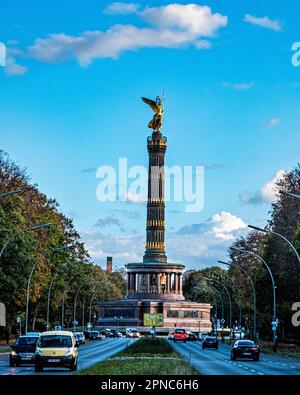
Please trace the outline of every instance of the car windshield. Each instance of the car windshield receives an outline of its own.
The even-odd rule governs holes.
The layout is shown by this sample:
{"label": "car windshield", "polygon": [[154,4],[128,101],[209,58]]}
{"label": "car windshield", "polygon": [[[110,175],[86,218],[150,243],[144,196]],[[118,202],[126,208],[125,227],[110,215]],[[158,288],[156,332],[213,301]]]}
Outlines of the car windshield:
{"label": "car windshield", "polygon": [[53,335],[45,335],[40,338],[38,343],[38,347],[42,348],[59,347],[65,348],[68,347],[72,347],[72,340],[71,336],[65,336],[59,335],[61,336]]}
{"label": "car windshield", "polygon": [[178,329],[174,332],[177,334],[184,334],[185,332],[185,330],[183,329]]}
{"label": "car windshield", "polygon": [[38,339],[38,337],[21,337],[17,340],[16,345],[35,345],[37,343]]}
{"label": "car windshield", "polygon": [[206,337],[205,341],[206,340],[211,341],[215,340],[215,338],[210,337]]}
{"label": "car windshield", "polygon": [[98,335],[100,333],[96,332],[91,332],[91,335]]}
{"label": "car windshield", "polygon": [[237,344],[239,346],[256,346],[256,344],[252,341],[238,341]]}

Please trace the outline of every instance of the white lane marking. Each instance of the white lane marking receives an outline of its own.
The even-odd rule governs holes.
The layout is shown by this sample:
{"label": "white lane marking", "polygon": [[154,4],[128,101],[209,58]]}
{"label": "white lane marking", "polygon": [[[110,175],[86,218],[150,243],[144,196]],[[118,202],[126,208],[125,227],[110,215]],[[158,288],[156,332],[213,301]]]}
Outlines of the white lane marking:
{"label": "white lane marking", "polygon": [[11,373],[2,373],[4,374],[0,374],[3,375],[9,375]]}

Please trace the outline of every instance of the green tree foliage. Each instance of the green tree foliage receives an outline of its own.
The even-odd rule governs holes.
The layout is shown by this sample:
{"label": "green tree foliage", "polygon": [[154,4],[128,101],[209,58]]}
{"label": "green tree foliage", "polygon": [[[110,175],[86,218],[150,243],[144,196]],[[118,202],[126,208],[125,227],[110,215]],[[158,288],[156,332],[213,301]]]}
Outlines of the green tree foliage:
{"label": "green tree foliage", "polygon": [[[70,319],[74,295],[80,284],[84,285],[78,297],[78,309],[83,303],[87,303],[95,289],[99,289],[98,300],[108,300],[122,298],[125,291],[125,281],[121,274],[117,273],[108,274],[99,267],[91,263],[90,258],[71,220],[59,211],[59,206],[57,202],[39,191],[36,185],[31,184],[27,173],[11,160],[5,152],[0,151],[0,193],[20,189],[22,193],[0,199],[0,249],[12,235],[17,234],[7,245],[0,260],[0,299],[7,307],[7,338],[11,331],[16,331],[16,317],[20,315],[24,324],[25,313],[26,291],[28,277],[34,263],[38,262],[32,280],[30,291],[30,327],[41,330],[45,328],[48,294],[50,284],[54,276],[51,292],[50,324],[59,323],[62,297],[68,280],[74,275],[66,296],[66,317]],[[52,226],[34,231],[17,233],[30,227],[50,222]],[[93,305],[93,312],[97,312],[97,306]]]}

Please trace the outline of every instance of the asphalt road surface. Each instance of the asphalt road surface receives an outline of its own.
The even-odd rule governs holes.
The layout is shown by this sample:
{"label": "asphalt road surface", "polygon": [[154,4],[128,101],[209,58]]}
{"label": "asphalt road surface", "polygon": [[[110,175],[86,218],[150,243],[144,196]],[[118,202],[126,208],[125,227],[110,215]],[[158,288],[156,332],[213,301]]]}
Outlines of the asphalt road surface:
{"label": "asphalt road surface", "polygon": [[171,344],[177,352],[178,352],[196,368],[201,373],[205,375],[300,375],[300,358],[288,358],[261,353],[259,362],[248,360],[239,359],[235,361],[230,361],[230,347],[219,343],[219,350],[209,349],[202,350],[202,343],[198,342],[177,342],[175,343],[171,341]]}
{"label": "asphalt road surface", "polygon": [[[101,341],[95,341],[86,343],[78,348],[78,371],[88,368],[93,365],[106,359],[123,350],[133,343],[137,339],[117,338],[110,339],[104,339]],[[72,374],[68,369],[46,369],[42,372],[34,373],[34,366],[25,364],[19,367],[9,367],[9,355],[0,355],[0,375],[50,375],[57,374],[61,375]]]}

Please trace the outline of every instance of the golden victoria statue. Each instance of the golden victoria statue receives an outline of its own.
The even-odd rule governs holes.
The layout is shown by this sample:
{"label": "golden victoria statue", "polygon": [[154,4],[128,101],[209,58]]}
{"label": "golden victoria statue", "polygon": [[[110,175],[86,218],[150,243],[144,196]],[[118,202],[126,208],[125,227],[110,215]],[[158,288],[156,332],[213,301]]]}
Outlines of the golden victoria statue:
{"label": "golden victoria statue", "polygon": [[160,130],[162,126],[163,115],[164,109],[163,110],[164,99],[160,99],[160,98],[161,97],[157,96],[155,101],[142,97],[142,100],[149,105],[155,114],[153,118],[147,126],[155,131],[160,131]]}

